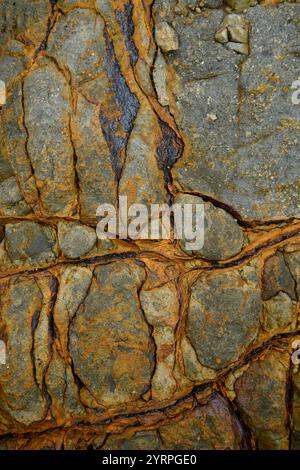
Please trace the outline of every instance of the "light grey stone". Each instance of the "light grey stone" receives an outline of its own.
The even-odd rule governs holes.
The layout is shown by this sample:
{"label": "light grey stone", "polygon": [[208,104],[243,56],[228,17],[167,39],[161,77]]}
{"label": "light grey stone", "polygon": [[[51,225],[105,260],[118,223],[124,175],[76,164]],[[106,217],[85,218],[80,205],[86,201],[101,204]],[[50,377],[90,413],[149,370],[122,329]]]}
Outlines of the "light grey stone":
{"label": "light grey stone", "polygon": [[[223,260],[232,257],[242,250],[244,240],[244,236],[241,228],[233,217],[221,208],[215,207],[211,202],[206,202],[200,197],[189,195],[181,195],[176,197],[174,202],[177,204],[192,204],[194,205],[199,204],[204,205],[204,243],[203,248],[192,252],[193,254],[211,260]],[[179,241],[181,248],[189,254],[192,253],[186,250],[186,244],[187,240],[184,238]],[[196,228],[194,225],[194,231]]]}
{"label": "light grey stone", "polygon": [[23,221],[5,225],[5,236],[7,253],[12,262],[19,264],[27,263],[32,264],[39,264],[54,261],[56,257],[56,238],[54,230],[49,226],[31,221]]}
{"label": "light grey stone", "polygon": [[[215,41],[215,34],[223,20],[222,12],[214,10],[208,12],[206,18],[196,16],[191,20],[180,16],[172,23],[179,36],[179,50],[168,54],[168,63],[176,70],[178,86],[173,91],[175,95],[179,129],[186,138],[189,144],[184,155],[174,166],[172,172],[174,183],[178,182],[180,189],[206,195],[230,206],[244,221],[264,221],[286,219],[300,216],[299,196],[300,192],[299,164],[300,144],[297,132],[300,122],[299,109],[291,103],[291,84],[299,74],[299,66],[296,52],[299,41],[299,5],[284,5],[274,8],[255,6],[249,9],[243,16],[251,26],[249,57],[235,52],[246,52],[247,43],[229,43],[233,50]],[[214,114],[219,117],[214,123],[206,119],[207,114]]]}
{"label": "light grey stone", "polygon": [[153,78],[159,102],[163,106],[169,105],[169,99],[167,89],[167,65],[163,56],[161,52],[159,51],[156,58],[153,71]]}
{"label": "light grey stone", "polygon": [[290,331],[295,328],[297,323],[296,308],[295,304],[287,294],[283,292],[279,292],[278,295],[267,301],[264,304],[263,326],[266,331],[274,333],[283,329],[285,329],[289,326]]}
{"label": "light grey stone", "polygon": [[60,248],[62,252],[66,257],[71,258],[77,258],[86,254],[93,248],[95,244],[97,239],[95,229],[78,223],[66,222],[58,222],[58,239]]}
{"label": "light grey stone", "polygon": [[179,45],[178,42],[178,38],[176,33],[174,29],[167,22],[163,21],[156,23],[155,30],[155,38],[158,45],[162,50],[163,52],[167,52],[177,50]]}

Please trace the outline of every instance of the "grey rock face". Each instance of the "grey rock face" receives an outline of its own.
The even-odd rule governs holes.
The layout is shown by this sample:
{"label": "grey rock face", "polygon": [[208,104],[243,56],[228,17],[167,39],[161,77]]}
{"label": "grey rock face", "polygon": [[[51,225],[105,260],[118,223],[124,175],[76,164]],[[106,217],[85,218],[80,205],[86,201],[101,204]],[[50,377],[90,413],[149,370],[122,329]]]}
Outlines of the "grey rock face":
{"label": "grey rock face", "polygon": [[[5,409],[13,418],[22,423],[27,424],[37,421],[43,418],[46,409],[45,402],[37,382],[31,360],[32,344],[32,327],[35,328],[38,323],[42,308],[42,299],[41,292],[37,283],[33,278],[18,277],[11,281],[5,295],[1,299],[1,321],[5,323],[7,333],[10,339],[7,354],[7,367],[0,366],[0,376],[2,392],[0,403],[1,409]],[[40,346],[43,341],[40,338]]]}
{"label": "grey rock face", "polygon": [[109,150],[102,132],[99,120],[99,109],[97,105],[92,103],[80,95],[78,98],[76,112],[71,121],[73,141],[77,158],[76,165],[76,171],[78,176],[80,212],[82,222],[95,224],[96,218],[96,211],[98,206],[103,203],[109,203],[115,205],[116,201],[117,186],[113,169],[111,162]]}
{"label": "grey rock face", "polygon": [[257,4],[258,3],[257,0],[225,0],[224,2],[227,7],[228,8],[232,10],[237,12],[241,12],[248,8]]}
{"label": "grey rock face", "polygon": [[159,102],[163,106],[169,105],[169,101],[167,89],[167,66],[164,58],[160,51],[159,51],[156,58],[153,71],[153,78]]}
{"label": "grey rock face", "polygon": [[58,225],[58,239],[60,248],[65,256],[69,258],[77,258],[86,254],[92,249],[96,242],[96,234],[95,230],[87,226],[75,223],[59,222]]}
{"label": "grey rock face", "polygon": [[25,104],[25,121],[29,136],[27,147],[35,174],[35,178],[41,194],[42,204],[47,212],[53,215],[75,215],[77,208],[77,197],[75,183],[73,155],[74,153],[69,131],[69,125],[71,109],[70,104],[70,91],[63,75],[51,62],[46,62],[44,66],[31,72],[24,82]]}
{"label": "grey rock face", "polygon": [[173,51],[178,49],[178,40],[177,35],[173,28],[167,23],[167,22],[164,21],[157,23],[155,29],[155,35],[156,41],[159,47],[165,52]]}
{"label": "grey rock face", "polygon": [[[203,248],[192,252],[192,253],[209,260],[223,260],[231,257],[241,251],[243,245],[244,239],[243,231],[231,215],[226,212],[222,209],[215,207],[212,203],[206,202],[202,199],[200,197],[188,195],[182,195],[175,198],[174,204],[193,204],[193,208],[197,204],[204,205],[204,243]],[[182,249],[191,255],[191,252],[186,250],[186,243],[187,241],[184,237],[179,243]],[[196,226],[194,223],[194,230],[196,230]]]}
{"label": "grey rock face", "polygon": [[299,250],[294,252],[288,253],[285,256],[285,258],[291,271],[291,273],[296,284],[296,286],[295,286],[298,297],[300,296],[300,254]]}
{"label": "grey rock face", "polygon": [[49,39],[49,54],[54,57],[62,65],[66,66],[72,73],[78,82],[83,80],[90,79],[99,74],[99,70],[103,70],[103,57],[105,57],[105,48],[103,38],[103,22],[100,16],[89,10],[75,9],[66,16],[61,18],[55,30],[51,35]]}
{"label": "grey rock face", "polygon": [[9,0],[2,0],[0,4],[0,30],[1,32],[0,45],[5,42],[8,38],[14,37],[20,34],[27,41],[36,46],[39,46],[46,34],[49,19],[51,12],[51,2],[46,2],[43,0],[36,0],[33,2],[25,2],[22,0],[17,0],[13,2]]}
{"label": "grey rock face", "polygon": [[249,37],[249,24],[247,20],[243,17],[239,15],[234,14],[230,14],[225,17],[223,21],[215,35],[216,41],[226,45],[227,42],[227,47],[241,53],[248,55],[249,51],[248,45]]}
{"label": "grey rock face", "polygon": [[[173,175],[184,189],[208,195],[229,205],[246,220],[273,220],[299,216],[299,141],[296,130],[299,125],[299,112],[291,102],[290,86],[299,73],[295,52],[299,38],[298,18],[299,14],[299,5],[284,5],[274,9],[257,6],[249,9],[243,17],[249,22],[251,30],[250,39],[250,56],[246,59],[215,42],[214,35],[222,21],[222,12],[213,10],[204,18],[195,17],[191,22],[180,16],[173,23],[179,37],[179,51],[169,53],[168,59],[175,69],[178,79],[178,89],[175,93],[176,105],[180,119],[179,126],[191,144],[190,150],[175,166]],[[213,122],[206,119],[208,113],[215,114],[218,119]],[[237,43],[231,43],[231,47],[242,47]]]}
{"label": "grey rock face", "polygon": [[297,323],[296,305],[286,293],[280,292],[280,293],[268,301],[264,302],[264,307],[263,326],[265,330],[273,332],[280,331],[287,328],[292,330],[296,327]]}
{"label": "grey rock face", "polygon": [[[15,450],[63,449],[132,450],[189,450],[300,449],[300,341],[299,328],[300,272],[300,137],[300,114],[293,98],[299,95],[300,2],[237,0],[0,0],[0,84],[5,81],[5,104],[0,92],[0,449]],[[146,226],[142,239],[135,240],[131,224],[126,239],[96,240],[97,207],[104,203],[111,204],[118,214],[118,196],[127,196],[129,223],[145,229],[132,203],[163,204],[167,212],[173,203],[200,203],[205,211],[204,246],[188,250],[188,232],[182,240],[173,239],[173,230],[166,239],[149,239]]]}
{"label": "grey rock face", "polygon": [[[116,265],[110,265],[96,268],[95,276],[82,307],[75,317],[70,327],[70,350],[76,372],[80,378],[86,385],[99,404],[114,404],[137,400],[149,387],[151,372],[151,345],[149,337],[149,331],[138,302],[137,291],[140,287],[144,277],[142,268],[134,269],[122,263]],[[109,314],[113,307],[113,315]]]}
{"label": "grey rock face", "polygon": [[242,376],[237,381],[235,387],[238,395],[237,404],[246,423],[253,429],[257,444],[258,449],[267,449],[271,450],[282,449],[288,449],[288,430],[286,426],[287,410],[285,406],[286,388],[286,377],[289,365],[290,358],[288,354],[275,351],[268,353],[258,361],[254,361]]}
{"label": "grey rock face", "polygon": [[197,354],[199,361],[202,365],[216,369],[221,369],[238,359],[257,336],[262,306],[258,282],[249,281],[251,273],[245,278],[240,272],[229,272],[215,277],[211,275],[202,275],[193,286],[191,295],[187,326],[187,334]]}
{"label": "grey rock face", "polygon": [[231,413],[230,409],[224,399],[215,393],[206,405],[198,407],[194,410],[186,414],[179,422],[160,427],[160,433],[162,437],[165,449],[179,449],[183,448],[192,450],[196,449],[199,450],[208,449],[212,450],[231,449],[241,449],[243,440],[242,431],[240,424]]}
{"label": "grey rock face", "polygon": [[107,440],[105,444],[102,448],[104,450],[146,450],[150,449],[157,450],[161,449],[161,444],[159,435],[157,431],[144,431],[138,432],[134,435],[129,438],[122,439],[117,435],[113,435]]}
{"label": "grey rock face", "polygon": [[18,185],[14,176],[6,179],[0,183],[0,210],[1,210],[8,215],[26,215],[31,212],[30,208],[25,201]]}
{"label": "grey rock face", "polygon": [[280,292],[284,292],[290,296],[294,300],[296,300],[295,287],[295,282],[293,278],[286,260],[286,256],[281,252],[277,252],[276,254],[272,256],[267,259],[264,266],[263,277],[263,286],[262,295],[264,300],[267,300],[276,295]]}
{"label": "grey rock face", "polygon": [[24,221],[11,224],[7,224],[5,228],[5,234],[6,246],[8,255],[13,262],[18,263],[27,262],[35,264],[53,261],[56,257],[56,239],[54,230],[49,226],[29,221]]}

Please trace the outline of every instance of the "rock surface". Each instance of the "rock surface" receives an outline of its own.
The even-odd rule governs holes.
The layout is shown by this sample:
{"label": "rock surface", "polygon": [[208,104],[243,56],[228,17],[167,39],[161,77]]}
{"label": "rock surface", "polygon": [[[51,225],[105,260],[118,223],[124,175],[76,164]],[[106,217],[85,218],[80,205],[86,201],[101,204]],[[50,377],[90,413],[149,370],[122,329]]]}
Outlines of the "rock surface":
{"label": "rock surface", "polygon": [[[237,450],[300,449],[300,382],[299,361],[300,327],[299,110],[293,97],[299,74],[300,4],[291,2],[258,2],[250,0],[159,0],[143,2],[139,0],[27,0],[0,0],[0,80],[5,81],[5,102],[0,108],[0,449],[19,450],[55,449],[76,450]],[[119,215],[119,196],[127,196],[128,206],[158,204],[167,211],[173,203],[200,204],[204,207],[204,247],[188,250],[186,237],[176,240],[172,217],[168,237],[133,239],[130,230],[123,239],[97,240],[98,206],[105,203]]]}
{"label": "rock surface", "polygon": [[[239,253],[242,249],[244,241],[244,236],[242,230],[232,216],[222,209],[214,206],[211,202],[205,202],[202,198],[195,196],[184,195],[176,197],[174,204],[193,204],[194,209],[197,204],[203,205],[204,211],[204,243],[202,248],[198,250],[192,250],[195,254],[206,259],[215,261],[230,258]],[[184,237],[179,243],[182,249],[186,252],[186,245],[187,239]],[[195,223],[192,230],[196,231],[196,225]]]}
{"label": "rock surface", "polygon": [[251,272],[246,275],[238,271],[216,276],[200,276],[197,282],[193,285],[187,321],[187,334],[197,354],[200,364],[215,369],[222,369],[239,358],[243,353],[256,338],[258,332],[262,307],[258,282],[251,280]]}
{"label": "rock surface", "polygon": [[69,258],[78,258],[81,256],[85,255],[93,248],[95,244],[97,239],[95,230],[90,227],[75,223],[70,223],[60,222],[58,225],[58,239],[60,248],[65,256]]}
{"label": "rock surface", "polygon": [[[174,67],[177,84],[174,94],[174,113],[178,114],[178,124],[189,145],[184,156],[175,167],[173,175],[184,189],[210,196],[230,206],[244,219],[265,221],[299,217],[299,175],[297,171],[299,150],[299,141],[296,136],[299,125],[299,112],[291,103],[290,86],[298,75],[298,69],[294,55],[299,30],[297,20],[299,16],[299,6],[285,4],[276,8],[257,6],[249,9],[243,18],[251,24],[250,47],[251,55],[247,58],[227,49],[216,41],[214,36],[222,21],[223,13],[218,10],[207,11],[207,17],[195,16],[191,22],[183,16],[175,17],[175,29],[179,37],[179,50],[168,54],[169,64]],[[219,118],[212,123],[204,118],[209,113],[214,113]],[[241,46],[230,43],[234,49]]]}

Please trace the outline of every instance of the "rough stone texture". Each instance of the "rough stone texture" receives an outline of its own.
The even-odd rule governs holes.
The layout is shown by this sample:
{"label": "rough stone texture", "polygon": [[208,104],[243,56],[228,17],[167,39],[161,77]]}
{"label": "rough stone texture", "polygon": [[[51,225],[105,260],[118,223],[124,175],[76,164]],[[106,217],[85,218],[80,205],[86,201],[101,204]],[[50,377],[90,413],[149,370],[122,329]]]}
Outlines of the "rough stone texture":
{"label": "rough stone texture", "polygon": [[295,282],[292,276],[291,272],[283,254],[279,251],[276,255],[272,256],[266,260],[264,267],[263,278],[263,290],[262,294],[265,301],[275,296],[280,292],[284,292],[289,295],[292,299],[296,300],[295,293]]}
{"label": "rough stone texture", "polygon": [[167,52],[175,50],[179,49],[178,48],[178,40],[177,35],[173,28],[166,22],[159,22],[156,24],[155,31],[155,37],[157,45],[161,48],[163,52]]}
{"label": "rough stone texture", "polygon": [[70,103],[70,91],[67,83],[60,71],[51,62],[47,63],[29,74],[24,83],[25,125],[29,136],[27,144],[27,149],[34,172],[37,189],[41,198],[42,211],[52,215],[70,216],[76,214],[76,197],[73,148],[69,131],[69,123],[71,110]]}
{"label": "rough stone texture", "polygon": [[[0,106],[0,339],[5,346],[6,365],[0,356],[0,449],[19,450],[56,449],[147,450],[300,449],[300,389],[298,356],[300,343],[299,106],[292,103],[292,83],[299,78],[300,3],[242,0],[158,0],[152,1],[133,0],[0,0],[0,80],[5,81],[6,103]],[[166,240],[96,239],[97,207],[104,202],[117,208],[119,195],[128,197],[128,203],[147,204],[199,203],[204,205],[204,247],[192,252],[186,248],[186,240],[174,240],[172,231]]]}
{"label": "rough stone texture", "polygon": [[52,228],[48,226],[29,221],[24,221],[13,224],[7,224],[5,228],[5,236],[7,253],[11,260],[17,264],[28,261],[32,264],[50,262],[54,260],[56,255],[56,239],[55,234]]}
{"label": "rough stone texture", "polygon": [[[2,390],[1,403],[1,414],[8,415],[1,423],[1,428],[5,431],[11,419],[24,424],[30,424],[35,421],[42,420],[46,413],[46,399],[43,395],[43,361],[49,359],[50,354],[47,341],[47,328],[45,338],[42,322],[48,322],[47,313],[43,311],[43,296],[38,283],[34,278],[18,277],[11,280],[1,299],[1,327],[9,339],[9,346],[7,352],[8,364],[1,366],[1,386]],[[37,363],[32,361],[32,352],[36,345],[40,351],[40,357],[36,357]]]}
{"label": "rough stone texture", "polygon": [[0,7],[0,25],[1,37],[0,44],[3,44],[9,38],[20,38],[23,42],[27,42],[38,47],[44,39],[46,32],[47,32],[48,22],[51,12],[51,3],[43,0],[34,0],[30,3],[19,0],[14,1],[13,3],[9,0],[1,0]]}
{"label": "rough stone texture", "polygon": [[[135,400],[148,391],[151,373],[151,358],[152,354],[150,333],[138,301],[137,292],[143,280],[143,270],[137,267],[134,271],[129,265],[116,265],[96,268],[93,281],[82,305],[71,323],[69,340],[70,344],[70,350],[76,373],[82,382],[85,383],[93,398],[100,404],[118,404]],[[110,312],[114,304],[114,314],[112,318]],[[99,375],[99,370],[103,370],[103,374]]]}
{"label": "rough stone texture", "polygon": [[79,224],[73,223],[63,222],[58,223],[58,236],[59,246],[65,256],[69,258],[77,258],[81,256],[86,255],[94,246],[96,242],[96,233],[94,229],[90,227]]}
{"label": "rough stone texture", "polygon": [[[299,216],[299,175],[296,169],[299,165],[299,142],[296,130],[299,126],[299,111],[291,102],[290,85],[300,73],[295,53],[299,39],[299,5],[284,5],[277,8],[253,7],[244,15],[251,25],[250,44],[251,55],[246,59],[216,42],[214,36],[220,25],[224,14],[220,10],[209,11],[205,17],[195,15],[192,21],[180,16],[173,23],[179,38],[179,50],[168,54],[169,64],[173,66],[178,86],[173,90],[175,99],[173,112],[178,115],[178,125],[190,146],[183,157],[175,167],[173,174],[183,188],[210,196],[232,207],[243,218],[249,220],[276,220]],[[213,123],[206,119],[207,114],[213,112],[218,118]]]}
{"label": "rough stone texture", "polygon": [[221,369],[238,359],[241,354],[250,346],[257,336],[262,306],[258,284],[258,280],[252,280],[253,269],[249,273],[233,272],[211,276],[202,275],[193,286],[192,290],[187,323],[187,334],[197,354],[200,364],[215,369]]}
{"label": "rough stone texture", "polygon": [[288,449],[289,445],[288,422],[288,412],[286,405],[287,383],[290,358],[289,354],[282,354],[277,351],[272,351],[257,361],[253,361],[250,366],[237,381],[235,387],[237,395],[236,401],[244,419],[254,434],[258,449]]}
{"label": "rough stone texture", "polygon": [[175,365],[176,341],[175,329],[178,321],[178,296],[174,285],[170,284],[150,291],[141,291],[140,301],[148,323],[153,327],[152,335],[155,342],[157,362],[151,384],[152,396],[162,399],[172,397],[176,387],[176,380],[173,373]]}
{"label": "rough stone texture", "polygon": [[167,86],[167,66],[164,58],[161,52],[159,51],[156,58],[153,71],[153,79],[155,87],[157,94],[158,100],[162,106],[169,106],[169,100]]}
{"label": "rough stone texture", "polygon": [[[225,211],[204,200],[196,196],[182,195],[175,198],[175,204],[200,204],[204,205],[204,244],[202,248],[198,250],[193,250],[193,252],[199,256],[209,260],[223,260],[233,256],[240,252],[243,246],[244,238],[243,232],[232,216]],[[182,249],[186,252],[185,248],[187,240],[184,237],[179,243]],[[195,224],[192,229],[196,230]]]}
{"label": "rough stone texture", "polygon": [[173,449],[178,450],[183,448],[194,450],[237,450],[243,448],[243,432],[240,424],[232,413],[225,400],[216,395],[211,397],[207,405],[200,407],[184,416],[178,423],[168,425],[159,429],[165,448],[171,450]]}
{"label": "rough stone texture", "polygon": [[264,303],[264,310],[263,327],[268,331],[274,333],[278,331],[282,331],[283,329],[294,330],[297,325],[297,308],[295,302],[293,302],[287,294],[283,292],[279,292],[276,296],[269,300]]}
{"label": "rough stone texture", "polygon": [[299,299],[300,291],[300,253],[296,251],[294,252],[292,251],[286,255],[286,259],[292,275],[294,280],[296,284],[296,291]]}
{"label": "rough stone texture", "polygon": [[300,375],[299,370],[295,369],[293,375],[293,388],[294,392],[293,411],[293,417],[292,430],[293,428],[292,437],[292,449],[296,450],[300,450]]}

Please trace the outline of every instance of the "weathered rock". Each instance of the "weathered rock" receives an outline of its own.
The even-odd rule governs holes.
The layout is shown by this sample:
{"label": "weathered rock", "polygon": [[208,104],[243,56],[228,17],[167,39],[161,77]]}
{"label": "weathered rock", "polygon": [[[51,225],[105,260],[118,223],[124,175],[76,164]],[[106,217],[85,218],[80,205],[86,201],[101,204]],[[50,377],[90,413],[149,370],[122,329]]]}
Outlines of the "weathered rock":
{"label": "weathered rock", "polygon": [[223,21],[215,35],[216,41],[222,43],[227,43],[228,41],[232,41],[235,43],[247,44],[249,39],[249,25],[247,21],[244,17],[234,14],[230,14],[225,17]]}
{"label": "weathered rock", "polygon": [[151,389],[153,398],[158,399],[171,398],[177,387],[176,380],[174,376],[175,360],[176,340],[174,332],[179,318],[178,297],[175,286],[171,285],[167,285],[150,291],[142,290],[140,294],[141,304],[148,323],[154,328],[152,332],[156,347],[156,360],[157,364],[152,378]]}
{"label": "weathered rock", "polygon": [[[193,204],[194,209],[196,204],[204,205],[204,244],[202,248],[198,250],[193,250],[193,253],[206,259],[213,260],[223,260],[232,257],[242,250],[244,240],[244,236],[242,230],[233,217],[222,209],[215,207],[211,202],[206,202],[200,197],[188,195],[180,195],[174,200],[175,204]],[[186,244],[187,240],[184,237],[179,243],[182,249],[191,255],[191,252],[186,250]],[[196,231],[196,226],[194,225],[192,230]]]}
{"label": "weathered rock", "polygon": [[71,125],[72,133],[72,138],[77,156],[76,167],[78,177],[79,189],[80,217],[84,222],[95,224],[96,220],[96,210],[99,205],[105,203],[116,205],[117,193],[117,187],[109,150],[101,129],[99,118],[99,109],[97,105],[93,104],[81,96],[78,96],[76,113],[73,117]]}
{"label": "weathered rock", "polygon": [[16,37],[35,45],[35,46],[39,46],[46,36],[49,18],[51,14],[51,3],[43,0],[35,0],[29,3],[21,0],[17,0],[13,3],[9,0],[2,0],[0,4],[0,25],[1,35],[0,44],[4,43],[6,39]]}
{"label": "weathered rock", "polygon": [[[202,193],[228,205],[247,220],[271,220],[286,219],[299,216],[299,181],[298,168],[299,143],[295,136],[295,130],[299,124],[299,114],[288,98],[288,91],[298,72],[293,52],[295,48],[295,38],[299,36],[297,25],[298,6],[284,5],[274,9],[256,6],[248,10],[244,17],[251,24],[250,55],[239,72],[238,66],[244,58],[215,42],[214,36],[223,18],[220,11],[209,11],[206,18],[196,16],[189,22],[183,17],[177,18],[175,28],[179,37],[179,49],[169,54],[168,61],[177,74],[176,102],[172,111],[178,118],[177,122],[185,138],[188,150],[174,167],[173,176],[185,190]],[[212,123],[204,119],[209,112],[215,114],[220,118]]]}
{"label": "weathered rock", "polygon": [[215,37],[216,41],[222,44],[228,43],[229,38],[228,33],[228,31],[226,27],[222,27],[224,28],[220,28],[215,34]]}
{"label": "weathered rock", "polygon": [[236,450],[244,448],[244,440],[242,428],[236,417],[232,414],[225,400],[216,394],[210,400],[207,405],[201,406],[183,416],[179,421],[168,425],[160,427],[160,435],[162,439],[164,448],[170,450],[177,450],[181,449],[188,450],[223,450],[227,449]]}
{"label": "weathered rock", "polygon": [[23,72],[25,68],[25,65],[21,58],[8,55],[1,57],[0,61],[0,65],[1,87],[0,89],[1,93],[1,99],[0,106],[6,105],[6,100],[7,90],[8,86],[12,83],[9,83],[18,77],[17,76]]}
{"label": "weathered rock", "polygon": [[68,216],[76,215],[77,209],[77,193],[75,183],[74,160],[74,151],[70,136],[69,125],[71,110],[71,97],[68,83],[62,74],[52,62],[47,62],[27,76],[24,85],[25,111],[25,121],[28,134],[28,143],[27,147],[29,156],[34,172],[37,187],[40,193],[42,209],[47,215]]}
{"label": "weathered rock", "polygon": [[93,281],[84,302],[71,323],[69,337],[70,351],[76,373],[95,399],[99,405],[115,405],[137,400],[149,389],[152,367],[152,351],[150,333],[138,301],[137,292],[144,278],[144,273],[142,268],[124,263],[119,263],[96,268]]}
{"label": "weathered rock", "polygon": [[235,450],[244,448],[245,445],[243,432],[240,424],[236,418],[231,412],[224,399],[215,394],[206,405],[200,406],[178,418],[172,423],[158,427],[159,433],[155,430],[146,432],[139,432],[128,437],[115,435],[110,436],[103,447],[100,448],[103,450],[125,450],[138,449],[142,450],[146,449],[163,450],[217,450],[228,449]]}
{"label": "weathered rock", "polygon": [[288,353],[281,353],[278,351],[273,350],[268,352],[262,357],[252,362],[244,374],[237,380],[235,388],[237,394],[237,398],[236,402],[239,408],[243,418],[252,431],[256,440],[258,449],[272,450],[281,449],[288,449],[289,445],[289,434],[287,426],[288,412],[286,405],[287,382],[288,378],[290,357]]}
{"label": "weathered rock", "polygon": [[283,292],[279,292],[276,296],[265,302],[264,303],[264,307],[263,326],[266,331],[274,333],[278,331],[282,331],[284,329],[293,330],[297,327],[297,322],[296,305],[287,294]]}
{"label": "weathered rock", "polygon": [[[300,447],[299,324],[300,267],[299,234],[299,99],[299,5],[288,2],[271,8],[269,0],[256,4],[256,0],[161,0],[56,0],[0,1],[0,80],[5,81],[5,102],[0,107],[0,450],[89,449],[101,450],[296,449]],[[131,231],[124,240],[96,240],[97,206],[106,202],[118,210],[118,196],[128,196],[128,203],[165,204],[166,210],[175,202],[202,203],[205,208],[205,246],[189,252],[186,239],[177,241],[172,235],[165,240],[135,240]]]}
{"label": "weathered rock", "polygon": [[116,435],[109,436],[109,437],[102,448],[101,446],[101,450],[148,450],[150,449],[157,450],[161,449],[161,441],[158,433],[155,429],[154,431],[141,431],[136,433],[132,436],[122,439],[120,436]]}
{"label": "weathered rock", "polygon": [[225,4],[231,9],[235,11],[240,12],[248,8],[257,4],[258,3],[257,0],[225,0]]}
{"label": "weathered rock", "polygon": [[6,225],[5,230],[6,247],[8,255],[12,262],[19,264],[39,264],[54,261],[57,255],[56,240],[56,236],[54,230],[49,226],[30,221],[24,221],[20,222],[12,223]]}
{"label": "weathered rock", "polygon": [[164,187],[163,172],[159,170],[156,158],[157,149],[161,135],[161,131],[154,112],[149,105],[138,110],[138,114],[127,145],[127,154],[126,165],[121,178],[119,188],[119,195],[127,195],[128,199],[128,206],[134,203],[144,204],[150,209],[150,204],[166,202],[167,196]]}
{"label": "weathered rock", "polygon": [[157,23],[155,27],[155,38],[158,45],[162,50],[163,52],[167,52],[177,50],[179,45],[178,43],[178,39],[177,35],[175,31],[167,22],[163,21],[158,23]]}
{"label": "weathered rock", "polygon": [[[7,413],[10,419],[28,425],[44,418],[46,410],[46,402],[41,385],[35,376],[36,368],[32,358],[33,342],[33,335],[37,327],[42,309],[43,297],[37,282],[34,278],[19,277],[11,281],[1,297],[1,330],[6,332],[7,344],[7,365],[0,365],[1,403],[0,420]],[[47,351],[48,345],[47,341],[39,345]]]}
{"label": "weathered rock", "polygon": [[267,259],[264,266],[263,277],[263,286],[262,295],[264,300],[267,300],[277,295],[280,291],[284,292],[289,295],[291,299],[296,300],[295,293],[295,282],[292,276],[287,263],[284,256],[280,251],[275,254]]}
{"label": "weathered rock", "polygon": [[98,75],[104,70],[103,63],[103,58],[106,54],[105,45],[103,38],[103,21],[101,17],[94,12],[87,9],[75,9],[66,16],[62,16],[49,38],[48,45],[49,54],[55,58],[63,66],[67,68],[78,82],[85,80],[90,80]]}
{"label": "weathered rock", "polygon": [[59,8],[60,8],[65,12],[66,12],[73,9],[77,7],[78,8],[82,7],[93,8],[95,5],[95,0],[57,0],[57,4]]}
{"label": "weathered rock", "polygon": [[163,56],[159,50],[154,65],[153,74],[153,78],[155,87],[159,102],[163,106],[169,106],[169,100],[167,86],[167,65]]}
{"label": "weathered rock", "polygon": [[256,339],[259,327],[262,306],[258,283],[258,279],[251,280],[254,269],[250,267],[250,272],[231,272],[216,275],[202,275],[193,286],[191,296],[187,324],[187,334],[197,354],[199,362],[203,365],[217,370],[224,368],[238,359]]}
{"label": "weathered rock", "polygon": [[51,413],[58,422],[67,419],[77,419],[85,416],[86,411],[80,400],[78,387],[71,369],[63,359],[59,355],[55,350],[53,356],[45,375],[45,383],[50,397],[51,395]]}
{"label": "weathered rock", "polygon": [[6,86],[4,81],[2,80],[0,80],[0,106],[1,106],[5,105],[6,101]]}
{"label": "weathered rock", "polygon": [[203,2],[205,5],[205,7],[214,8],[222,8],[223,4],[223,0],[206,0]]}
{"label": "weathered rock", "polygon": [[96,234],[95,230],[90,227],[81,224],[64,222],[58,222],[58,238],[59,246],[64,256],[71,258],[77,258],[86,254],[93,248],[96,242]]}
{"label": "weathered rock", "polygon": [[247,44],[238,43],[234,42],[228,42],[227,45],[228,48],[235,51],[241,54],[248,55],[249,53],[249,48]]}
{"label": "weathered rock", "polygon": [[17,214],[21,216],[22,215],[27,215],[32,211],[24,199],[16,180],[17,179],[13,176],[6,179],[0,183],[0,211],[8,216],[12,215],[13,216]]}
{"label": "weathered rock", "polygon": [[285,259],[288,264],[289,267],[294,280],[296,284],[296,292],[299,299],[300,295],[300,252],[295,251],[290,253],[285,254]]}
{"label": "weathered rock", "polygon": [[[33,175],[31,164],[26,151],[27,133],[24,125],[23,86],[18,82],[7,97],[6,105],[1,110],[0,115],[1,123],[0,132],[2,145],[1,146],[0,155],[1,179],[6,179],[10,177],[14,177],[19,186],[21,192],[24,199],[23,203],[11,205],[12,199],[1,207],[1,216],[13,216],[24,215],[24,206],[27,207],[27,212],[31,212],[30,206],[36,207],[38,198],[38,194]],[[5,199],[7,200],[9,196],[9,192]]]}
{"label": "weathered rock", "polygon": [[300,373],[298,368],[293,371],[293,378],[292,376],[293,384],[292,382],[293,388],[293,402],[292,407],[293,405],[292,426],[292,449],[299,450],[300,448]]}

